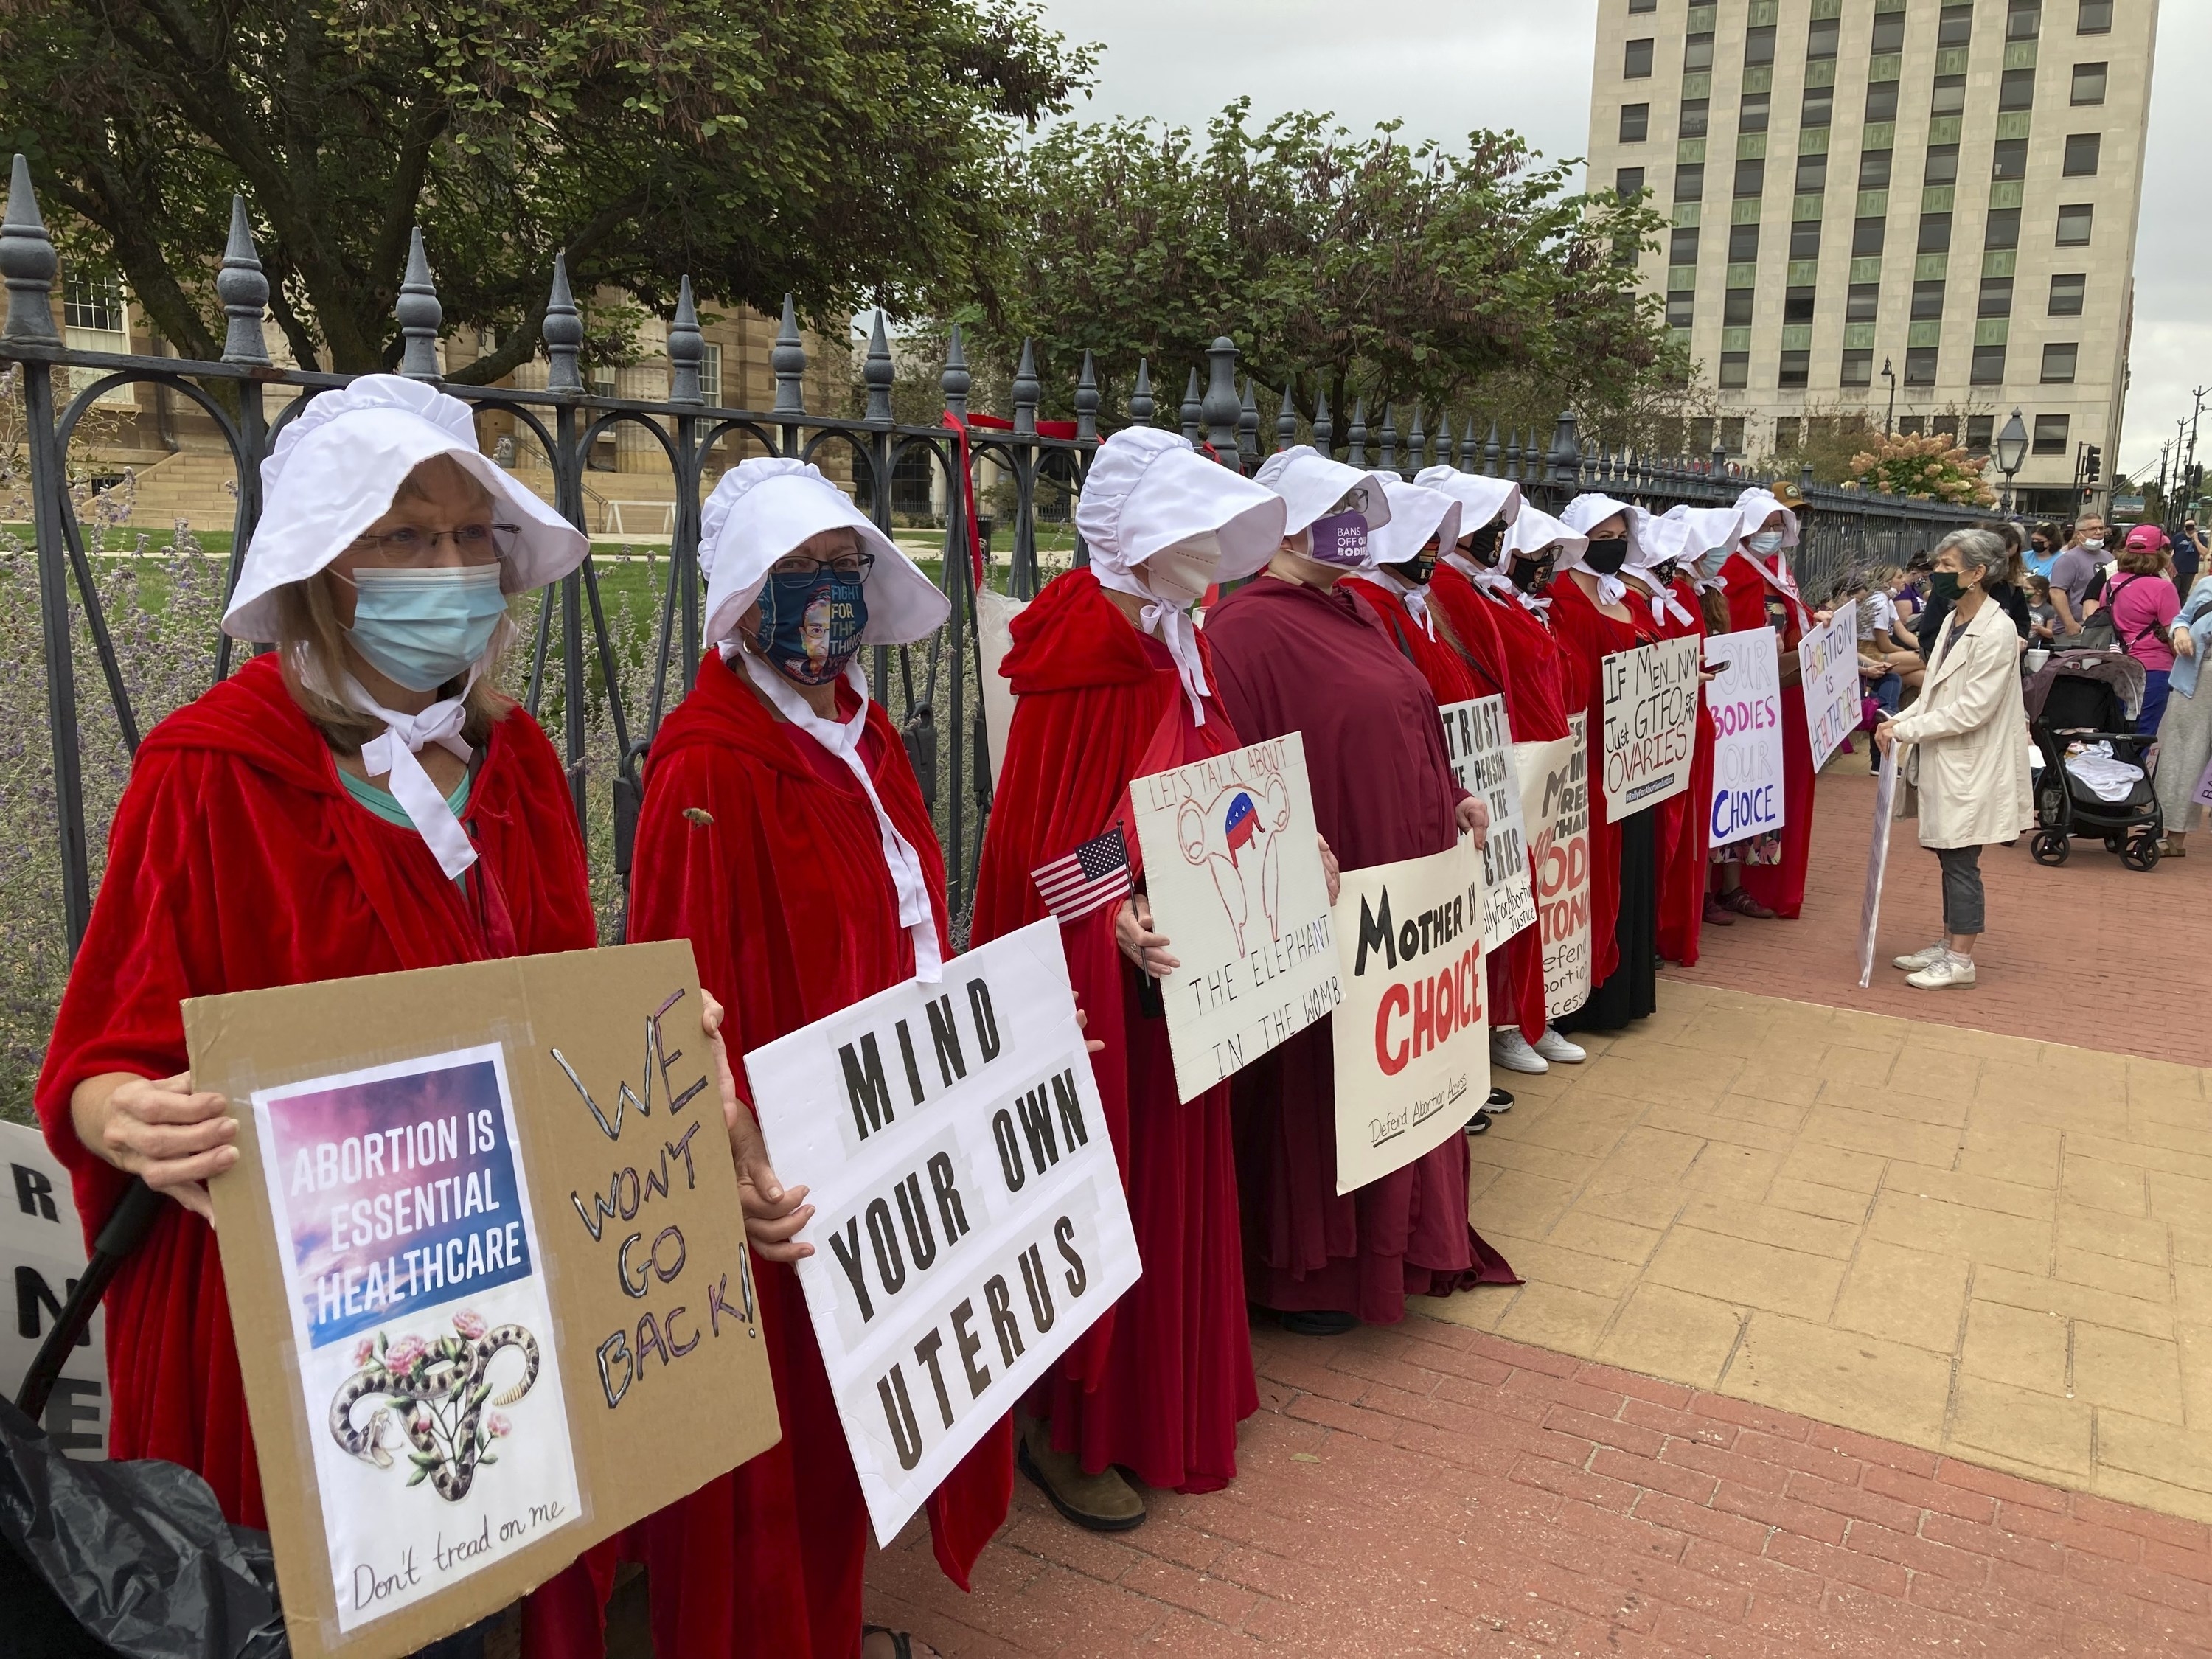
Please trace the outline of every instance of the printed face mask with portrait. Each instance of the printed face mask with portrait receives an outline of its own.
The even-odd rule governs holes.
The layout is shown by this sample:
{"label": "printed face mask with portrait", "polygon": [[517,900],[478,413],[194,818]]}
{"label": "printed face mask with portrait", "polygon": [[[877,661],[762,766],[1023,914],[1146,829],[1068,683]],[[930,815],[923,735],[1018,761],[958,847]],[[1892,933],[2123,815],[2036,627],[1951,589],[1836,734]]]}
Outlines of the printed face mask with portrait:
{"label": "printed face mask with portrait", "polygon": [[1534,554],[1516,552],[1510,561],[1507,574],[1513,586],[1522,592],[1532,594],[1540,592],[1550,585],[1554,576],[1559,549],[1554,544]]}
{"label": "printed face mask with portrait", "polygon": [[757,649],[789,678],[804,684],[824,684],[842,676],[860,647],[860,635],[867,623],[866,592],[862,581],[842,580],[826,568],[818,572],[771,573],[758,598],[759,622],[753,638]]}
{"label": "printed face mask with portrait", "polygon": [[1486,568],[1495,568],[1500,559],[1505,527],[1502,519],[1495,519],[1490,523],[1460,538],[1458,547],[1479,566]]}
{"label": "printed face mask with portrait", "polygon": [[1418,586],[1425,586],[1432,576],[1438,555],[1438,544],[1432,539],[1413,556],[1389,567],[1407,582]]}
{"label": "printed face mask with portrait", "polygon": [[1217,532],[1206,532],[1163,549],[1146,558],[1139,568],[1139,580],[1158,599],[1178,609],[1186,609],[1201,599],[1214,581],[1222,559]]}

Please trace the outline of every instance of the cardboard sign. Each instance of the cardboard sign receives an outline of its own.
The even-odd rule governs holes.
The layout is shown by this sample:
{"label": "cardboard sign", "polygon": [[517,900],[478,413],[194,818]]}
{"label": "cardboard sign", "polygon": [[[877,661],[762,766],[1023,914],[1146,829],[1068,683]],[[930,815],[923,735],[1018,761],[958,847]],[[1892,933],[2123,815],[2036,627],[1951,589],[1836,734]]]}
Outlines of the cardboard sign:
{"label": "cardboard sign", "polygon": [[1805,631],[1798,652],[1806,717],[1815,773],[1859,725],[1862,718],[1860,681],[1857,671],[1856,607],[1847,606],[1826,623]]}
{"label": "cardboard sign", "polygon": [[1603,778],[1608,819],[1616,821],[1687,789],[1694,748],[1698,690],[1698,640],[1689,637],[1660,641],[1601,659],[1603,696]]}
{"label": "cardboard sign", "polygon": [[1570,738],[1516,744],[1516,764],[1522,784],[1524,816],[1531,831],[1535,893],[1540,919],[1547,1015],[1554,1019],[1584,1005],[1591,988],[1590,906],[1590,830],[1586,714],[1569,714]]}
{"label": "cardboard sign", "polygon": [[1327,1014],[1340,1000],[1337,953],[1300,733],[1292,734],[1132,781],[1131,799],[1155,926],[1181,963],[1173,979],[1160,983],[1180,1098],[1186,1103]]}
{"label": "cardboard sign", "polygon": [[1139,1276],[1140,1263],[1066,967],[1058,923],[1046,918],[947,963],[942,983],[896,986],[746,1054],[744,1063],[778,1177],[806,1187],[817,1212],[802,1237],[817,1247],[796,1268],[878,1543],[887,1546],[952,1468]]}
{"label": "cardboard sign", "polygon": [[[84,1270],[87,1256],[70,1176],[35,1128],[0,1122],[0,1162],[7,1182],[0,1192],[0,1273],[4,1273],[8,1311],[0,1335],[0,1393],[13,1401],[31,1364]],[[50,1395],[41,1424],[59,1449],[72,1457],[94,1459],[106,1455],[109,1421],[103,1310],[95,1310],[91,1323],[68,1358]]]}
{"label": "cardboard sign", "polygon": [[1705,665],[1717,672],[1705,690],[1716,731],[1714,771],[1709,809],[1710,846],[1717,848],[1784,827],[1787,808],[1784,775],[1777,635],[1765,626],[1706,638],[1705,650]]}
{"label": "cardboard sign", "polygon": [[1859,945],[1859,988],[1869,988],[1875,957],[1881,894],[1883,884],[1898,779],[1898,750],[1894,743],[1883,757],[1878,775],[1867,875],[1863,900]]}
{"label": "cardboard sign", "polygon": [[492,1613],[559,1571],[584,1549],[775,1443],[781,1431],[755,1306],[739,1203],[690,945],[678,942],[469,964],[190,1000],[183,1009],[195,1081],[228,1097],[240,1121],[240,1163],[212,1185],[225,1276],[240,1357],[294,1653],[393,1659]]}
{"label": "cardboard sign", "polygon": [[1347,1194],[1415,1160],[1458,1133],[1488,1096],[1489,1048],[1481,915],[1486,883],[1472,837],[1463,836],[1444,853],[1343,873],[1336,911],[1346,965],[1343,1004],[1334,1020],[1337,1193]]}
{"label": "cardboard sign", "polygon": [[1493,951],[1537,920],[1520,778],[1516,772],[1503,696],[1493,696],[1445,706],[1441,710],[1447,750],[1462,787],[1484,799],[1490,817],[1486,842],[1479,852],[1483,874],[1482,943],[1486,951]]}

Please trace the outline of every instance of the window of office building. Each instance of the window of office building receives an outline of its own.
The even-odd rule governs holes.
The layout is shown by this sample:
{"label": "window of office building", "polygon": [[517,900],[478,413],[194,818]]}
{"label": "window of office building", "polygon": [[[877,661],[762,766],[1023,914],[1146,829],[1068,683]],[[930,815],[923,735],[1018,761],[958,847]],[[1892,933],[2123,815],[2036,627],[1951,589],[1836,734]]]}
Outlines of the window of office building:
{"label": "window of office building", "polygon": [[1797,453],[1802,447],[1803,422],[1801,417],[1780,416],[1776,419],[1775,448],[1778,454],[1790,454]]}
{"label": "window of office building", "polygon": [[1718,385],[1724,389],[1741,389],[1747,387],[1749,352],[1725,352],[1720,353]]}
{"label": "window of office building", "polygon": [[1817,259],[1820,254],[1821,223],[1819,220],[1793,221],[1790,226],[1788,258],[1793,261]]}
{"label": "window of office building", "polygon": [[1657,0],[1628,0],[1627,11],[1632,15],[1656,12],[1657,6]]}
{"label": "window of office building", "polygon": [[1977,315],[1982,318],[2008,318],[2012,313],[2014,280],[2011,276],[1984,276],[1980,282]]}
{"label": "window of office building", "polygon": [[2080,0],[2077,15],[2077,34],[2106,33],[2111,31],[2113,9],[2112,0]]}
{"label": "window of office building", "polygon": [[2063,155],[2063,174],[2069,177],[2094,176],[2099,169],[2100,146],[2100,133],[2070,134],[2066,138]]}
{"label": "window of office building", "polygon": [[[64,325],[70,331],[122,337],[127,341],[126,310],[119,280],[112,275],[70,276],[63,282]],[[127,343],[102,341],[85,349],[123,352],[128,349]]]}
{"label": "window of office building", "polygon": [[1866,387],[1871,383],[1873,352],[1869,349],[1846,349],[1842,354],[1839,379],[1840,385],[1849,387]]}
{"label": "window of office building", "polygon": [[2070,103],[2075,106],[2102,105],[2106,97],[2107,64],[2100,62],[2075,64],[2072,74]]}
{"label": "window of office building", "polygon": [[2001,77],[1998,108],[2002,111],[2027,111],[2033,106],[2035,77],[2033,68],[2017,68],[2002,70]]}
{"label": "window of office building", "polygon": [[2082,314],[2086,285],[2086,273],[2055,274],[2051,280],[2047,312],[2051,316],[2077,316]]}
{"label": "window of office building", "polygon": [[1763,159],[1738,159],[1735,164],[1733,194],[1738,198],[1759,197],[1763,191],[1765,163]]}
{"label": "window of office building", "polygon": [[1877,15],[1873,21],[1870,52],[1877,55],[1897,53],[1903,50],[1905,33],[1905,14],[1901,10]]}
{"label": "window of office building", "polygon": [[1955,444],[1959,429],[1959,417],[1954,414],[1936,415],[1929,422],[1930,430],[1933,434],[1950,438]]}
{"label": "window of office building", "polygon": [[1698,200],[1703,195],[1705,169],[1702,163],[1686,163],[1676,166],[1674,179],[1674,200],[1678,202]]}
{"label": "window of office building", "polygon": [[1917,281],[1913,285],[1911,317],[1913,320],[1939,319],[1942,314],[1946,284],[1942,280]]}
{"label": "window of office building", "polygon": [[1693,324],[1694,295],[1691,290],[1668,293],[1666,301],[1666,323],[1669,328],[1688,328]]}
{"label": "window of office building", "polygon": [[2024,179],[2027,172],[2027,140],[2024,137],[1997,139],[1992,149],[1992,179],[2000,180]]}
{"label": "window of office building", "polygon": [[1725,453],[1732,456],[1741,456],[1744,452],[1744,443],[1746,422],[1742,416],[1723,417],[1719,424],[1720,443]]}
{"label": "window of office building", "polygon": [[1621,106],[1619,127],[1619,141],[1625,143],[1644,141],[1648,134],[1650,106],[1647,102]]}
{"label": "window of office building", "polygon": [[1960,146],[1955,143],[1930,144],[1926,153],[1923,163],[1923,185],[1931,187],[1956,184]]}
{"label": "window of office building", "polygon": [[2069,415],[2035,415],[2033,428],[2033,453],[2037,455],[2064,455],[2067,452],[2069,422]]}
{"label": "window of office building", "polygon": [[1747,65],[1770,65],[1774,62],[1776,42],[1776,25],[1767,24],[1751,27],[1746,32],[1744,63]]}
{"label": "window of office building", "polygon": [[2094,205],[2085,204],[2061,205],[2057,216],[2056,241],[2058,246],[2086,246],[2092,239]]}
{"label": "window of office building", "polygon": [[1625,200],[1632,200],[1640,196],[1644,189],[1644,169],[1641,167],[1620,167],[1616,170],[1615,191],[1617,196]]}
{"label": "window of office building", "polygon": [[1809,349],[1784,349],[1780,353],[1778,374],[1778,386],[1785,389],[1802,389],[1808,386],[1809,379]]}
{"label": "window of office building", "polygon": [[1972,36],[1972,7],[1971,3],[1947,5],[1939,13],[1938,47],[1964,46],[1970,43]]}
{"label": "window of office building", "polygon": [[1686,35],[1683,66],[1685,73],[1694,73],[1711,70],[1714,58],[1714,35],[1711,31]]}
{"label": "window of office building", "polygon": [[1920,217],[1916,252],[1922,254],[1947,252],[1950,246],[1952,214],[1944,213],[1923,213]]}
{"label": "window of office building", "polygon": [[[1655,42],[1652,38],[1628,40],[1625,44],[1624,78],[1647,78],[1652,75]],[[1710,35],[1706,39],[1710,44]]]}
{"label": "window of office building", "polygon": [[1966,424],[1965,447],[1972,457],[1986,457],[1990,452],[1994,429],[1994,416],[1987,414],[1968,416]]}
{"label": "window of office building", "polygon": [[1962,114],[1965,106],[1966,76],[1962,75],[1935,76],[1930,106],[1931,116],[1936,118]]}
{"label": "window of office building", "polygon": [[1707,134],[1709,102],[1706,99],[1685,100],[1681,105],[1678,122],[1678,137],[1685,138],[1702,137]]}
{"label": "window of office building", "polygon": [[1846,323],[1874,323],[1877,318],[1880,289],[1879,283],[1851,283],[1847,289],[1845,319]]}
{"label": "window of office building", "polygon": [[1783,320],[1785,325],[1811,324],[1814,319],[1815,289],[1810,285],[1798,285],[1785,288]]}
{"label": "window of office building", "polygon": [[1827,159],[1825,153],[1799,156],[1796,161],[1794,186],[1795,193],[1802,195],[1825,191]]}
{"label": "window of office building", "polygon": [[1753,324],[1756,289],[1747,288],[1729,288],[1725,291],[1723,323],[1724,327],[1747,327]]}
{"label": "window of office building", "polygon": [[1801,106],[1801,126],[1808,129],[1826,128],[1832,125],[1833,112],[1833,88],[1827,86],[1805,88]]}
{"label": "window of office building", "polygon": [[1970,383],[1978,386],[1998,385],[2003,383],[2007,346],[2000,344],[1976,345],[1972,350],[1970,370]]}
{"label": "window of office building", "polygon": [[1808,59],[1832,59],[1838,56],[1839,36],[1839,20],[1832,18],[1813,20],[1809,24],[1807,55]]}
{"label": "window of office building", "polygon": [[1771,94],[1762,91],[1743,94],[1740,106],[1738,129],[1744,132],[1763,132],[1768,131],[1770,123]]}
{"label": "window of office building", "polygon": [[1887,149],[1863,151],[1860,155],[1858,173],[1858,189],[1864,190],[1887,188],[1891,181],[1893,151]]}
{"label": "window of office building", "polygon": [[1695,265],[1698,258],[1699,232],[1696,227],[1672,228],[1669,240],[1669,264],[1675,266]]}
{"label": "window of office building", "polygon": [[1926,428],[1926,417],[1917,415],[1908,415],[1899,418],[1897,429],[1899,435],[1916,437],[1923,435]]}
{"label": "window of office building", "polygon": [[2021,211],[2019,208],[1990,209],[1985,221],[1984,247],[1996,251],[2018,247]]}
{"label": "window of office building", "polygon": [[2040,0],[2008,0],[2006,39],[2014,40],[2033,39],[2039,35],[2040,16]]}
{"label": "window of office building", "polygon": [[2043,348],[2040,380],[2044,383],[2071,383],[2075,380],[2078,351],[2078,343],[2046,343]]}
{"label": "window of office building", "polygon": [[1758,253],[1759,228],[1757,224],[1731,225],[1729,231],[1728,258],[1730,264],[1754,262]]}
{"label": "window of office building", "polygon": [[1890,122],[1896,119],[1899,106],[1899,82],[1890,81],[1869,83],[1867,89],[1864,118],[1867,123]]}
{"label": "window of office building", "polygon": [[1923,386],[1935,385],[1937,374],[1938,349],[1928,347],[1911,347],[1906,350],[1904,380],[1907,386]]}
{"label": "window of office building", "polygon": [[1858,217],[1854,222],[1851,253],[1854,258],[1877,257],[1883,252],[1885,240],[1886,222],[1881,216]]}

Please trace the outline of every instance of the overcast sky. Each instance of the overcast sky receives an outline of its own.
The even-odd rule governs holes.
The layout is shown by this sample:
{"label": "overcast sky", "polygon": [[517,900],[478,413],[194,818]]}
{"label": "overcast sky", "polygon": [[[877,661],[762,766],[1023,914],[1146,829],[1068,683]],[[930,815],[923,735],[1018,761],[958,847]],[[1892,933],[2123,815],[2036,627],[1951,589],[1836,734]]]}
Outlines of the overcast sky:
{"label": "overcast sky", "polygon": [[[1587,141],[1595,0],[1434,0],[1425,5],[1365,8],[1343,0],[1265,0],[1259,7],[1193,4],[1190,0],[1042,0],[1048,19],[1068,37],[1104,45],[1095,94],[1076,112],[1085,118],[1146,115],[1198,128],[1234,96],[1249,96],[1259,118],[1297,107],[1333,110],[1356,131],[1395,117],[1408,137],[1456,140],[1474,127],[1512,128],[1548,156],[1580,157]],[[2191,409],[2190,388],[2212,383],[2212,211],[2205,204],[2206,111],[2212,108],[2212,0],[2162,0],[2137,263],[2132,371],[2120,457],[2124,468],[2155,472],[2158,445]],[[2211,411],[2197,453],[2212,451]]]}

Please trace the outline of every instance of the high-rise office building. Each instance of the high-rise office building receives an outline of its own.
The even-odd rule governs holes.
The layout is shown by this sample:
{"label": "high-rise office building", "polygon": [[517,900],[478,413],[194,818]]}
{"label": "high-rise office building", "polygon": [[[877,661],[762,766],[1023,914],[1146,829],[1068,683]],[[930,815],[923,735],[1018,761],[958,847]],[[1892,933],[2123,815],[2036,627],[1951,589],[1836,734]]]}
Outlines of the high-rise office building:
{"label": "high-rise office building", "polygon": [[1735,453],[1787,456],[1807,436],[1807,422],[1855,412],[1905,432],[1950,431],[1976,454],[1987,454],[2017,408],[2030,442],[2014,487],[2021,511],[2058,514],[2079,505],[2081,483],[2109,484],[2122,416],[2156,0],[1600,0],[1589,154],[1592,189],[1647,190],[1672,227],[1639,270],[1717,409],[1718,438]]}

